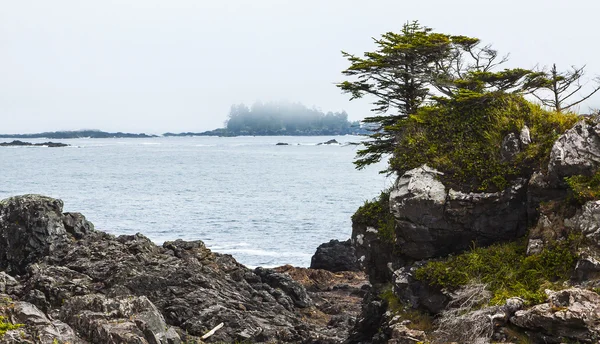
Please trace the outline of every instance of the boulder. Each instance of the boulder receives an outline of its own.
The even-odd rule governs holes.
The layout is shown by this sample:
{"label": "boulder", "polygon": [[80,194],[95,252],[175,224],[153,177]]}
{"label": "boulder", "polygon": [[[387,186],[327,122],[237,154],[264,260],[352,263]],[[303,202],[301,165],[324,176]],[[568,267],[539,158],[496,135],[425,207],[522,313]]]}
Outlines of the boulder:
{"label": "boulder", "polygon": [[332,240],[328,243],[325,243],[320,245],[313,256],[312,256],[310,268],[313,269],[324,269],[332,272],[347,271],[360,271],[360,268],[358,264],[354,248],[349,240],[342,242],[336,240]]}
{"label": "boulder", "polygon": [[597,343],[600,338],[600,329],[597,325],[600,321],[600,295],[592,291],[576,288],[571,288],[559,291],[546,291],[548,298],[548,302],[525,310],[519,310],[510,318],[510,322],[516,326],[540,333],[550,342],[576,341],[582,343]]}
{"label": "boulder", "polygon": [[475,244],[483,246],[499,242],[511,240],[523,236],[527,228],[526,193],[527,181],[520,179],[516,181],[507,189],[497,193],[466,193],[446,188],[439,178],[441,173],[425,165],[409,171],[398,179],[390,194],[390,203],[391,211],[396,220],[396,244],[402,254],[416,260],[442,256],[462,251]]}
{"label": "boulder", "polygon": [[581,120],[559,137],[552,147],[548,169],[549,178],[556,183],[562,183],[564,177],[576,175],[581,175],[590,176],[595,173],[600,165],[600,124],[596,124],[592,123],[588,120]]}
{"label": "boulder", "polygon": [[0,268],[10,273],[23,274],[27,265],[41,258],[49,255],[58,248],[68,245],[70,241],[70,236],[64,227],[62,210],[63,202],[59,200],[37,195],[27,195],[18,197],[13,197],[0,201]]}

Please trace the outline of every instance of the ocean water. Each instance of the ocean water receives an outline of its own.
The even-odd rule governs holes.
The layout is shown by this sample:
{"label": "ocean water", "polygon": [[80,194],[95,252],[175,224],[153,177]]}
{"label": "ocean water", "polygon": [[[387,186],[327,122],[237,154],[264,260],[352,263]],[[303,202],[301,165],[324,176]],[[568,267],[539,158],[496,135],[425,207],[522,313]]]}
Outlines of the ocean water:
{"label": "ocean water", "polygon": [[[346,144],[362,139],[354,136],[335,137],[181,137],[142,139],[87,139],[53,140],[70,144],[67,148],[27,147],[0,147],[0,199],[22,194],[35,193],[63,199],[66,211],[81,212],[99,229],[116,235],[141,233],[157,243],[180,238],[186,240],[202,240],[214,251],[233,255],[240,262],[251,267],[284,265],[307,266],[318,245],[331,239],[347,240],[351,232],[351,216],[356,208],[391,184],[392,180],[378,173],[384,165],[374,166],[358,172],[351,163],[358,147]],[[334,138],[342,145],[316,145]],[[276,142],[287,142],[289,146],[276,146]],[[29,142],[43,142],[48,141],[36,139]]]}

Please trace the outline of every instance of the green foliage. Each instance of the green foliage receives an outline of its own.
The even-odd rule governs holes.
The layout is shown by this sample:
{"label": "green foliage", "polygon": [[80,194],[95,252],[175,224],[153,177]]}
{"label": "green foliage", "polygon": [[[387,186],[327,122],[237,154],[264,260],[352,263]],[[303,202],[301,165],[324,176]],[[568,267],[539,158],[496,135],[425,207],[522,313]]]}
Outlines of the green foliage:
{"label": "green foliage", "polygon": [[17,329],[24,326],[24,324],[14,324],[10,323],[6,317],[2,316],[0,316],[0,336],[2,336],[8,331]]}
{"label": "green foliage", "polygon": [[416,271],[416,278],[434,285],[452,290],[473,282],[486,284],[493,295],[491,304],[503,304],[507,298],[518,296],[533,304],[542,303],[545,299],[544,289],[555,286],[569,278],[576,262],[575,246],[579,243],[579,236],[572,236],[567,240],[556,242],[544,249],[542,253],[526,256],[526,241],[498,244],[485,248],[476,248],[462,254],[451,256],[442,261],[430,262]]}
{"label": "green foliage", "polygon": [[395,237],[395,220],[389,209],[389,192],[383,191],[378,198],[371,201],[366,201],[364,205],[358,208],[358,209],[352,217],[353,223],[360,224],[373,227],[377,229],[379,233],[379,237],[384,241],[389,242],[393,242]]}
{"label": "green foliage", "polygon": [[375,99],[372,110],[376,116],[366,118],[365,122],[375,125],[371,139],[364,142],[365,148],[358,151],[355,163],[358,169],[377,162],[384,156],[394,153],[395,148],[402,145],[399,141],[403,133],[400,129],[404,120],[418,113],[423,104],[431,102],[442,102],[446,99],[439,96],[457,99],[466,95],[474,96],[482,100],[480,95],[490,93],[524,93],[537,84],[533,82],[539,74],[526,69],[517,68],[494,71],[496,67],[506,61],[506,57],[498,58],[498,52],[488,46],[480,47],[480,39],[462,36],[454,36],[435,32],[430,28],[421,25],[417,22],[405,23],[400,33],[389,32],[374,40],[377,48],[374,52],[365,52],[363,58],[343,52],[351,65],[341,73],[351,78],[336,85],[350,95],[351,100],[368,95]]}
{"label": "green foliage", "polygon": [[570,188],[573,199],[579,204],[583,204],[588,201],[600,199],[600,171],[591,176],[576,175],[564,178]]}
{"label": "green foliage", "polygon": [[[493,191],[505,188],[511,180],[533,168],[547,165],[550,150],[555,139],[575,122],[575,116],[549,112],[534,104],[529,103],[522,96],[503,92],[479,93],[463,89],[455,97],[448,99],[439,99],[437,104],[421,108],[416,114],[397,124],[396,129],[400,134],[394,156],[390,161],[391,169],[401,174],[406,171],[426,164],[445,173],[443,180],[450,185],[465,190]],[[525,124],[529,127],[533,142],[513,160],[505,161],[501,155],[501,147],[504,136],[512,132],[518,136],[521,129]]]}

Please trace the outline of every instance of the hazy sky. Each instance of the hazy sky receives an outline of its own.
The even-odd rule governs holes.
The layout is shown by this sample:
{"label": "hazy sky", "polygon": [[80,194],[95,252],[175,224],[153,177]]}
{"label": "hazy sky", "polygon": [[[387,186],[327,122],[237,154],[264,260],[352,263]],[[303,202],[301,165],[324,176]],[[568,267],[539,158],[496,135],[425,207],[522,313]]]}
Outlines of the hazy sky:
{"label": "hazy sky", "polygon": [[[340,72],[349,64],[341,57],[340,50],[359,54],[374,48],[371,38],[387,31],[397,31],[407,21],[416,20],[441,32],[479,37],[502,52],[511,54],[510,66],[531,67],[555,62],[561,67],[586,64],[589,75],[600,74],[599,24],[600,2],[593,0],[520,0],[486,1],[446,0],[412,1],[297,0],[118,0],[87,1],[77,0],[0,0],[0,133],[9,133],[85,129],[161,133],[168,131],[202,131],[222,126],[232,103],[277,100],[296,101],[328,111],[347,110],[351,119],[359,119],[369,114],[370,105],[367,100],[350,101],[333,84],[344,79]],[[590,107],[600,107],[600,94],[580,108],[584,113]]]}

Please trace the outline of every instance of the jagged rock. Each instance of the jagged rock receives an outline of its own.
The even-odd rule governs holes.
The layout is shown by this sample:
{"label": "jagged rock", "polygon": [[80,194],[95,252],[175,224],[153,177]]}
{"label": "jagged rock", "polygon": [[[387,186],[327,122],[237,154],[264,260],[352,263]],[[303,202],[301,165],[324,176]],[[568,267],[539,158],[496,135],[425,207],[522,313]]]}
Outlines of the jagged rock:
{"label": "jagged rock", "polygon": [[578,259],[575,267],[574,276],[575,280],[579,282],[583,282],[592,281],[592,283],[597,282],[600,276],[600,260],[598,256],[598,252],[595,250],[584,250],[578,254]]}
{"label": "jagged rock", "polygon": [[600,329],[597,325],[600,321],[600,295],[592,291],[576,288],[572,288],[559,291],[545,291],[548,295],[548,303],[537,305],[529,309],[517,311],[510,320],[512,324],[529,330],[542,332],[549,342],[562,342],[566,339],[586,343],[597,343],[600,338]]}
{"label": "jagged rock", "polygon": [[311,260],[310,269],[324,269],[332,272],[347,271],[360,271],[356,256],[354,247],[352,245],[350,240],[343,242],[336,240],[332,240],[328,243],[321,244],[317,249]]}
{"label": "jagged rock", "polygon": [[502,140],[501,151],[501,156],[504,161],[509,161],[513,159],[521,150],[520,144],[521,144],[520,138],[518,138],[514,133],[510,133]]}
{"label": "jagged rock", "polygon": [[381,330],[382,326],[386,320],[385,317],[387,306],[385,301],[381,300],[377,292],[371,292],[364,297],[360,318],[359,317],[344,344],[365,343],[373,343],[384,342],[385,338],[381,340],[377,340],[377,335],[382,335]]}
{"label": "jagged rock", "polygon": [[548,176],[539,172],[534,172],[531,177],[527,186],[527,205],[528,225],[535,225],[540,214],[540,204],[547,203],[551,201],[564,200],[567,196],[568,190],[565,188],[558,185],[549,180]]}
{"label": "jagged rock", "polygon": [[600,247],[600,201],[589,201],[583,205],[581,209],[574,217],[565,220],[565,225],[576,230],[581,232],[585,237],[589,239],[599,247]]}
{"label": "jagged rock", "polygon": [[54,344],[57,340],[74,344],[85,344],[87,342],[79,338],[71,327],[59,320],[51,320],[39,309],[30,303],[24,302],[16,302],[8,301],[7,307],[10,318],[12,318],[14,323],[25,325],[17,330],[18,336],[8,333],[2,339],[2,343],[24,343],[33,342],[43,344]]}
{"label": "jagged rock", "polygon": [[287,275],[260,269],[256,273],[235,261],[231,256],[213,253],[200,241],[188,242],[180,240],[164,243],[161,248],[142,235],[114,236],[96,230],[82,215],[74,213],[62,214],[62,202],[48,197],[29,195],[0,201],[0,267],[18,279],[0,274],[0,287],[6,292],[33,303],[48,319],[60,319],[81,336],[78,340],[99,343],[180,343],[176,333],[185,334],[185,340],[202,335],[219,324],[225,325],[209,339],[213,341],[232,342],[238,340],[247,340],[251,342],[300,342],[317,338],[339,338],[337,330],[305,323],[301,311],[312,308],[312,302],[305,289]]}
{"label": "jagged rock", "polygon": [[0,272],[0,293],[3,294],[21,294],[22,290],[22,286],[21,285],[16,279],[4,272]]}
{"label": "jagged rock", "polygon": [[591,176],[597,170],[600,165],[600,124],[590,124],[585,120],[581,120],[559,137],[552,147],[548,169],[549,178],[557,183],[561,183],[564,177],[579,175]]}
{"label": "jagged rock", "polygon": [[57,249],[70,243],[70,238],[64,226],[62,211],[63,205],[62,201],[38,195],[26,195],[18,197],[13,197],[0,201],[0,268],[10,273],[24,274],[27,265],[42,257],[48,256]]}
{"label": "jagged rock", "polygon": [[367,273],[371,284],[384,283],[390,281],[395,270],[404,265],[404,257],[395,253],[394,243],[385,240],[380,237],[376,228],[353,222],[352,229],[351,243],[355,249],[355,253],[359,268]]}
{"label": "jagged rock", "polygon": [[423,343],[427,342],[427,337],[424,331],[416,330],[408,328],[406,323],[401,323],[392,324],[389,328],[390,333],[391,331],[390,337],[387,342],[389,344],[414,344]]}
{"label": "jagged rock", "polygon": [[112,299],[100,294],[90,294],[83,296],[77,296],[66,301],[60,312],[60,318],[67,323],[77,329],[94,343],[107,343],[112,342],[137,343],[166,344],[170,342],[181,343],[171,330],[169,340],[166,333],[170,330],[163,317],[153,303],[144,296],[119,298]]}
{"label": "jagged rock", "polygon": [[433,314],[437,314],[446,307],[450,299],[447,294],[443,293],[439,288],[435,288],[414,278],[414,271],[422,264],[417,264],[398,269],[394,272],[393,289],[395,295],[407,305],[415,309],[423,309]]}
{"label": "jagged rock", "polygon": [[402,254],[417,260],[446,255],[467,249],[474,243],[484,246],[497,242],[506,241],[520,237],[525,233],[527,227],[526,196],[526,180],[518,180],[510,187],[502,192],[490,193],[465,193],[447,189],[438,179],[440,172],[433,170],[425,165],[407,172],[399,178],[390,194],[390,209],[396,220],[396,244]]}
{"label": "jagged rock", "polygon": [[275,272],[274,270],[257,267],[254,271],[263,281],[265,283],[274,288],[280,289],[286,293],[292,300],[295,305],[302,308],[308,307],[312,305],[312,301],[308,295],[305,288],[299,283],[293,280],[289,275]]}

